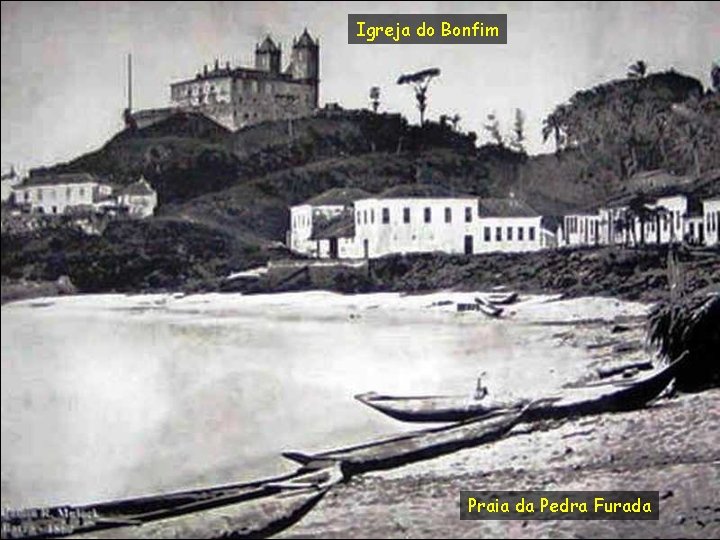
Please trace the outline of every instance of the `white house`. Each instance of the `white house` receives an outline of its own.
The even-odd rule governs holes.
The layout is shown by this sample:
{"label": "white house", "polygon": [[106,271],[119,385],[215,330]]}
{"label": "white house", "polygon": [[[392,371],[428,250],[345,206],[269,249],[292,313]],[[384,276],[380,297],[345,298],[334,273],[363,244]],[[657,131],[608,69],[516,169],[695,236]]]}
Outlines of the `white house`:
{"label": "white house", "polygon": [[63,174],[39,175],[27,177],[24,182],[13,188],[13,196],[15,204],[28,206],[31,211],[47,214],[62,214],[69,208],[81,206],[93,207],[104,200],[109,199],[112,193],[112,186],[102,181],[89,173],[67,173]]}
{"label": "white house", "polygon": [[137,181],[127,186],[120,191],[117,198],[117,205],[127,210],[128,215],[132,217],[143,218],[153,215],[157,204],[157,193],[142,175]]}
{"label": "white house", "polygon": [[511,252],[532,251],[551,246],[556,243],[555,238],[555,232],[544,226],[542,217],[538,212],[522,201],[514,198],[485,198],[478,200],[478,220],[475,229],[474,241],[475,245],[473,253],[479,253],[497,251]]}
{"label": "white house", "polygon": [[354,257],[373,258],[394,253],[424,253],[435,252],[472,254],[476,252],[474,241],[477,234],[477,198],[469,195],[456,195],[442,188],[421,184],[395,186],[377,196],[357,200],[354,205],[355,233]]}
{"label": "white house", "polygon": [[292,251],[314,257],[319,257],[321,246],[318,238],[313,238],[313,232],[318,232],[327,227],[329,221],[340,216],[346,208],[352,208],[352,203],[357,199],[369,196],[367,192],[360,189],[350,188],[334,188],[310,199],[302,204],[291,207],[290,212],[290,226],[286,240],[288,246]]}
{"label": "white house", "polygon": [[710,246],[715,246],[720,245],[720,196],[716,196],[702,201],[704,228],[704,233],[705,245]]}

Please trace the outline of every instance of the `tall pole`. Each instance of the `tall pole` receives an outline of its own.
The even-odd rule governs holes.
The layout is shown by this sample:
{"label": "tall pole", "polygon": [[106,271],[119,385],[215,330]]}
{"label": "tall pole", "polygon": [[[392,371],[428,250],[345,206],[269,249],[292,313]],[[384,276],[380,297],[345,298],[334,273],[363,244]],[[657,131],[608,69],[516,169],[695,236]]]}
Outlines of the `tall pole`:
{"label": "tall pole", "polygon": [[132,112],[132,57],[131,53],[128,53],[128,112]]}

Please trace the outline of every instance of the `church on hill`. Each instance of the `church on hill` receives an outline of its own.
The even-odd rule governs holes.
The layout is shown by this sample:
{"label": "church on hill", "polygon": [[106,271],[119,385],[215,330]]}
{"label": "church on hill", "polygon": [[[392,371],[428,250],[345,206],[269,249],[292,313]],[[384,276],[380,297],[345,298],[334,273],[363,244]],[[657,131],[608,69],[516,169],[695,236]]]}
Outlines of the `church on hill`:
{"label": "church on hill", "polygon": [[[255,67],[232,67],[229,62],[222,66],[217,59],[211,69],[207,65],[192,78],[170,84],[172,111],[199,112],[232,130],[266,121],[293,118],[310,115],[318,106],[319,68],[319,40],[313,39],[306,28],[299,38],[294,38],[289,63],[283,68],[282,48],[269,36],[255,48]],[[139,111],[137,119],[143,124],[143,111]]]}

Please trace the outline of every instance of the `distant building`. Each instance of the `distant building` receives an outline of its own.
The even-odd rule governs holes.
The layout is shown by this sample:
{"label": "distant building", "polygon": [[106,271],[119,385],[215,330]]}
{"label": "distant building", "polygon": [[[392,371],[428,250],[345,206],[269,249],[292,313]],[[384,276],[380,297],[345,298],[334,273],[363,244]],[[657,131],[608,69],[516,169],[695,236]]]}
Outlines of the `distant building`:
{"label": "distant building", "polygon": [[703,214],[704,218],[704,229],[705,245],[712,246],[716,246],[720,245],[720,196],[716,196],[702,201]]}
{"label": "distant building", "polygon": [[543,227],[543,216],[524,202],[513,197],[500,199],[495,198],[479,199],[478,204],[478,222],[477,245],[471,253],[478,253],[496,251],[511,252],[532,251],[547,247],[551,247],[556,244],[555,232]]}
{"label": "distant building", "polygon": [[397,185],[375,196],[358,190],[333,189],[290,209],[292,227],[288,233],[288,245],[291,250],[318,258],[375,258],[391,254],[427,253],[472,254],[494,251],[514,252],[535,250],[557,245],[556,228],[545,218],[522,201],[513,198],[503,199],[479,199],[475,196],[455,193],[440,187],[424,184]]}
{"label": "distant building", "polygon": [[293,41],[290,63],[283,69],[282,63],[282,50],[269,36],[255,48],[255,68],[241,67],[231,67],[229,61],[223,66],[216,60],[213,69],[208,69],[207,65],[193,78],[170,84],[172,108],[134,113],[145,126],[154,118],[161,119],[167,116],[169,110],[180,110],[201,113],[232,130],[266,121],[284,119],[310,115],[319,105],[319,41],[313,39],[305,28],[301,36]]}
{"label": "distant building", "polygon": [[[302,204],[294,206],[290,209],[290,229],[287,235],[287,244],[290,249],[298,253],[314,257],[329,256],[329,238],[319,236],[321,231],[326,231],[346,209],[352,209],[352,203],[358,199],[368,197],[368,193],[364,190],[351,188],[334,188],[308,200]],[[321,255],[321,247],[325,248]]]}
{"label": "distant building", "polygon": [[121,189],[117,196],[117,203],[120,208],[125,209],[130,217],[145,218],[153,215],[157,204],[157,193],[142,175],[137,181]]}
{"label": "distant building", "polygon": [[46,214],[64,214],[69,208],[82,207],[92,208],[103,202],[111,201],[112,186],[93,175],[86,173],[65,173],[30,176],[13,188],[13,198],[16,205],[24,206],[31,211]]}

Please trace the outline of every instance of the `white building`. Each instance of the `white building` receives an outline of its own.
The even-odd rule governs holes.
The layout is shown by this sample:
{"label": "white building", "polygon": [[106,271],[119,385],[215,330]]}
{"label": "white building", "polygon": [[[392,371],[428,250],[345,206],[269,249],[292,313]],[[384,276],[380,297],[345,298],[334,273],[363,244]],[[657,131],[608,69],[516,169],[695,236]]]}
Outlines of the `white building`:
{"label": "white building", "polygon": [[705,245],[710,246],[715,246],[720,245],[720,196],[716,196],[702,201],[702,206],[704,226],[704,235]]}
{"label": "white building", "polygon": [[[338,218],[346,208],[352,208],[352,203],[357,199],[369,196],[367,192],[360,189],[350,188],[334,188],[308,200],[303,204],[290,207],[290,229],[287,234],[286,243],[292,251],[314,257],[320,257],[321,244],[318,238],[313,238],[313,232],[317,233],[321,230],[326,228],[331,220]],[[329,254],[329,245],[327,249]]]}
{"label": "white building", "polygon": [[444,189],[428,185],[396,185],[377,196],[356,201],[354,206],[355,228],[355,239],[351,257],[374,258],[389,254],[426,253],[434,252],[475,254],[475,238],[477,234],[477,198],[472,196],[457,196]]}
{"label": "white building", "polygon": [[557,245],[556,230],[539,213],[518,199],[479,199],[474,196],[458,194],[436,186],[421,184],[395,186],[374,197],[358,190],[331,190],[291,209],[291,229],[288,233],[288,245],[291,250],[320,258],[375,258],[391,254],[430,253],[473,254],[494,251],[529,251]]}
{"label": "white building", "polygon": [[584,246],[597,245],[601,243],[603,236],[603,219],[600,213],[581,212],[579,213],[573,213],[563,216],[563,220],[561,245],[568,246]]}
{"label": "white building", "polygon": [[478,220],[475,229],[474,241],[475,245],[473,253],[478,253],[498,251],[509,252],[532,251],[556,245],[555,233],[548,226],[544,226],[542,216],[524,202],[514,198],[499,199],[495,198],[478,199]]}
{"label": "white building", "polygon": [[63,214],[68,208],[83,206],[91,208],[104,200],[108,200],[112,193],[112,186],[102,181],[89,173],[66,173],[45,175],[30,176],[22,183],[13,188],[13,196],[15,204],[28,206],[31,211],[47,214]]}
{"label": "white building", "polygon": [[121,208],[125,208],[130,217],[145,218],[153,215],[157,204],[157,193],[142,175],[137,181],[127,186],[120,191],[117,198],[117,203]]}

